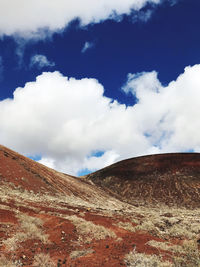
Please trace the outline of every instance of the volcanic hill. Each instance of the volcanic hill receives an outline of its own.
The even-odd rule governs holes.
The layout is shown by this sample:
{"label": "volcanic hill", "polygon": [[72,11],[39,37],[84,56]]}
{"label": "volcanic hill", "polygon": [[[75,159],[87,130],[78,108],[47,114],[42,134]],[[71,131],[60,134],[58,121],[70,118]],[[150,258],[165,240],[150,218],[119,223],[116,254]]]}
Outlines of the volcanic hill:
{"label": "volcanic hill", "polygon": [[[199,219],[200,210],[198,209],[200,158],[199,154],[172,154],[142,157],[128,160],[117,163],[85,177],[79,178],[64,174],[48,168],[5,147],[0,146],[0,267],[32,266],[43,267],[79,266],[84,267],[103,266],[107,267],[130,266],[199,266],[200,260],[198,248],[198,237],[200,232]],[[180,204],[184,204],[186,208],[176,207]],[[170,207],[164,204],[175,204]],[[191,203],[191,207],[187,206]]]}
{"label": "volcanic hill", "polygon": [[172,206],[200,207],[200,153],[176,153],[168,154],[164,154],[145,156],[124,160],[89,175],[86,178],[106,191],[131,204],[143,203],[147,204],[154,203],[162,203]]}

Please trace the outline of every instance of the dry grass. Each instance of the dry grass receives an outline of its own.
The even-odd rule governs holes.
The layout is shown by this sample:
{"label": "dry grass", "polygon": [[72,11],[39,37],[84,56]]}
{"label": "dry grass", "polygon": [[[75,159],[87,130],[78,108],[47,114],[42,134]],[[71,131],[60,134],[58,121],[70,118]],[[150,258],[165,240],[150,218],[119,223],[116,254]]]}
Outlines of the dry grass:
{"label": "dry grass", "polygon": [[[200,265],[200,255],[197,244],[196,242],[192,240],[188,241],[186,240],[181,247],[182,251],[177,255],[179,256],[174,256],[172,259],[175,267],[180,267],[178,266],[185,267],[199,267]],[[179,252],[178,250],[177,252]]]}
{"label": "dry grass", "polygon": [[80,236],[80,241],[89,242],[90,242],[94,239],[98,240],[108,238],[115,238],[117,237],[115,233],[109,229],[104,227],[105,226],[98,225],[79,217],[75,215],[71,215],[73,216],[65,216],[65,218],[71,221],[76,227],[77,231]]}
{"label": "dry grass", "polygon": [[125,262],[127,266],[132,267],[167,267],[171,267],[173,266],[170,262],[166,261],[162,261],[162,259],[160,256],[152,255],[147,255],[142,253],[138,253],[134,250],[135,251],[132,251],[128,254],[125,257]]}
{"label": "dry grass", "polygon": [[147,244],[151,246],[155,247],[159,250],[164,250],[169,251],[173,253],[171,257],[173,264],[172,266],[177,267],[199,267],[200,265],[200,254],[198,249],[197,242],[194,240],[185,240],[183,243],[183,245],[175,245],[168,243],[163,242],[159,242],[152,240],[147,243]]}
{"label": "dry grass", "polygon": [[84,250],[79,250],[71,252],[70,257],[72,258],[70,259],[75,259],[79,257],[86,256],[84,255],[90,254],[94,252],[95,251],[91,249],[88,249]]}
{"label": "dry grass", "polygon": [[15,235],[3,241],[3,243],[9,250],[14,251],[20,243],[25,241],[29,239],[37,239],[41,240],[44,244],[48,243],[48,235],[44,234],[43,230],[42,229],[43,224],[42,220],[36,217],[33,217],[26,214],[21,213],[16,215],[17,219],[18,217],[20,227],[20,231],[15,233]]}
{"label": "dry grass", "polygon": [[56,265],[51,259],[49,255],[50,254],[38,253],[40,254],[35,255],[34,260],[32,266],[35,267],[56,267]]}
{"label": "dry grass", "polygon": [[[168,240],[170,242],[156,242],[151,241],[147,244],[155,247],[159,250],[165,250],[173,253],[173,265],[168,265],[171,263],[164,263],[160,257],[156,256],[150,256],[133,252],[129,253],[126,257],[127,266],[174,266],[178,267],[183,266],[191,267],[200,266],[199,252],[195,240],[200,233],[200,209],[191,210],[187,209],[163,206],[158,205],[157,207],[143,206],[134,207],[111,198],[102,195],[97,192],[96,196],[92,198],[88,196],[83,199],[72,194],[68,195],[61,194],[53,195],[41,193],[37,194],[19,187],[16,187],[12,184],[5,184],[0,187],[0,197],[2,202],[8,203],[14,199],[15,201],[15,206],[12,210],[16,212],[20,227],[18,232],[3,242],[6,247],[9,251],[14,251],[20,243],[29,239],[39,239],[44,243],[48,243],[48,237],[43,231],[43,224],[40,219],[18,212],[17,206],[25,206],[28,203],[40,204],[41,209],[35,208],[35,213],[44,212],[42,206],[45,207],[59,208],[59,211],[51,214],[53,215],[60,216],[69,220],[76,226],[78,236],[80,236],[79,241],[84,242],[90,242],[94,239],[117,238],[115,233],[108,228],[93,223],[84,219],[84,213],[79,213],[79,217],[74,215],[70,216],[60,213],[60,209],[74,211],[66,207],[67,205],[77,207],[91,208],[108,217],[119,215],[130,219],[132,223],[119,222],[117,226],[131,232],[138,231],[144,231],[154,235]],[[171,238],[189,239],[181,246],[175,246],[170,243]],[[11,267],[18,266],[2,257],[0,259],[0,266]],[[70,257],[80,257],[85,251],[74,251]],[[39,255],[35,258],[39,263],[40,258],[49,256]],[[1,208],[10,209],[7,205],[1,205]],[[136,222],[137,226],[131,224]]]}
{"label": "dry grass", "polygon": [[[165,206],[151,207],[143,207],[145,206],[135,208],[135,214],[140,214],[139,224],[137,226],[133,227],[135,231],[143,231],[148,232],[154,236],[160,237],[170,241],[171,238],[185,239],[182,245],[174,245],[169,242],[157,242],[152,240],[147,243],[149,245],[155,247],[159,250],[165,250],[167,255],[171,254],[173,264],[168,266],[179,267],[200,267],[200,254],[198,249],[197,240],[200,233],[200,209],[196,209],[192,210],[181,208],[170,208]],[[131,252],[129,256],[126,257],[127,266],[164,266],[164,263],[155,262],[159,259],[153,258],[155,257],[150,258],[147,256]],[[134,223],[134,215],[133,218]],[[141,263],[139,264],[139,260]]]}
{"label": "dry grass", "polygon": [[120,227],[121,228],[131,232],[135,232],[135,227],[131,224],[133,223],[127,222],[119,222],[116,224],[115,225]]}
{"label": "dry grass", "polygon": [[[139,213],[144,217],[140,219],[139,224],[134,227],[135,231],[146,231],[153,235],[163,238],[178,238],[195,239],[200,233],[200,209],[191,210],[185,209],[173,208],[169,209],[168,207],[164,206],[159,206],[157,207],[139,207],[135,209],[138,215]],[[164,215],[170,214],[170,218]]]}
{"label": "dry grass", "polygon": [[[73,195],[73,193],[69,193],[69,195],[63,193],[49,194],[49,192],[43,192],[35,194],[32,190],[29,191],[19,186],[15,186],[13,183],[9,182],[10,183],[5,183],[1,185],[0,190],[0,196],[2,201],[6,203],[10,200],[15,199],[15,203],[19,206],[27,201],[30,203],[39,203],[45,206],[49,206],[50,203],[52,208],[66,209],[66,204],[76,207],[82,207],[95,209],[106,210],[110,212],[114,212],[123,210],[127,210],[128,213],[131,206],[105,194],[103,191],[96,192],[92,195],[88,195],[87,199],[85,196],[83,198]],[[63,202],[65,205],[65,207],[62,207]],[[86,191],[89,188],[85,188]]]}
{"label": "dry grass", "polygon": [[8,259],[6,256],[2,255],[0,257],[0,267],[19,267],[23,266],[23,264],[20,259],[16,260],[17,259],[12,259],[15,257],[11,257],[11,259]]}
{"label": "dry grass", "polygon": [[157,248],[159,250],[164,250],[169,251],[175,253],[183,253],[184,251],[183,247],[179,245],[174,245],[168,242],[160,242],[153,240],[148,241],[146,244],[149,244],[147,245]]}
{"label": "dry grass", "polygon": [[0,256],[0,267],[17,267],[20,265],[16,265],[16,264],[9,260],[4,256]]}

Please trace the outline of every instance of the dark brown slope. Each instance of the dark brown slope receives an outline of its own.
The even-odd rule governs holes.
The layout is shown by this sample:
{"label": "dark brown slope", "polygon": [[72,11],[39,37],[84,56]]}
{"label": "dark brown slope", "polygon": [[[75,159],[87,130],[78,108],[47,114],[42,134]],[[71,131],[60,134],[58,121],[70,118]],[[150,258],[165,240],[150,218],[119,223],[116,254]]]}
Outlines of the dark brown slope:
{"label": "dark brown slope", "polygon": [[189,207],[200,207],[200,153],[174,153],[172,154],[163,154],[139,157],[121,161],[87,176],[87,179],[109,192],[113,193],[122,199],[132,204],[141,203],[164,203],[170,205],[181,205]]}

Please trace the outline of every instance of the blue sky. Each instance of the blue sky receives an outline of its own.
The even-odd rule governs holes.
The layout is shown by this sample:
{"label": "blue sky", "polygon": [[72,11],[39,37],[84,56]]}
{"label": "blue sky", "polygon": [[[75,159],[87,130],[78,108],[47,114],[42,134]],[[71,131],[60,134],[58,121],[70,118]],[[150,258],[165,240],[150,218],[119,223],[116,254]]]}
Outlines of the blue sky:
{"label": "blue sky", "polygon": [[96,170],[124,158],[154,153],[192,151],[200,152],[199,120],[200,74],[200,36],[199,32],[200,18],[199,14],[200,4],[199,0],[150,0],[102,0],[68,1],[58,0],[53,5],[47,1],[31,1],[18,0],[14,5],[8,0],[5,5],[0,3],[1,16],[0,25],[0,143],[56,169],[75,175]]}

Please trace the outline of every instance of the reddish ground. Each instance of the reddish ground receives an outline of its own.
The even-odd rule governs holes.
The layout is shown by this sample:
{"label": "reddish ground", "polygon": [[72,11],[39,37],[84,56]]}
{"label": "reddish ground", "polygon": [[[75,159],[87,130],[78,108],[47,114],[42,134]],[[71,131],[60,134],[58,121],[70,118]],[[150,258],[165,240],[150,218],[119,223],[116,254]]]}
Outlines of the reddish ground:
{"label": "reddish ground", "polygon": [[[111,267],[126,266],[124,259],[125,255],[131,251],[135,250],[140,253],[162,255],[164,260],[170,259],[170,253],[160,250],[146,244],[150,240],[165,242],[166,240],[156,237],[144,231],[131,232],[116,224],[122,222],[129,222],[133,227],[137,225],[130,220],[130,216],[142,219],[143,217],[138,214],[130,213],[130,205],[121,202],[117,199],[112,198],[113,194],[110,195],[90,182],[89,180],[81,179],[59,173],[22,156],[4,147],[0,146],[0,255],[5,256],[7,260],[18,266],[33,266],[34,257],[42,253],[48,255],[50,260],[57,266],[75,266],[88,267],[99,266]],[[90,241],[86,242],[85,241],[89,234],[80,233],[78,229],[71,219],[74,215],[80,218],[97,226],[102,226],[116,234],[115,238],[107,237],[99,239],[95,236]],[[119,165],[120,175],[126,171],[126,163],[123,166]],[[193,164],[189,161],[189,168],[199,168],[200,163]],[[77,256],[72,256],[74,251],[78,251]],[[137,167],[138,172],[141,173],[140,167]],[[116,208],[109,203],[114,202]],[[3,261],[0,256],[0,266]],[[46,236],[47,242],[42,239]],[[175,239],[174,243],[180,242]],[[115,169],[115,176],[117,172]],[[99,180],[99,174],[97,176]]]}
{"label": "reddish ground", "polygon": [[[149,254],[159,254],[157,249],[145,244],[150,240],[165,241],[158,238],[154,237],[147,233],[138,232],[134,233],[128,231],[114,225],[118,221],[129,221],[122,216],[117,215],[112,217],[106,217],[95,213],[95,211],[91,212],[85,211],[85,219],[98,225],[102,225],[114,231],[119,239],[119,240],[108,238],[101,240],[93,240],[89,244],[79,243],[78,240],[78,234],[74,225],[69,221],[58,216],[48,215],[49,209],[42,206],[39,206],[43,212],[39,214],[29,211],[23,212],[28,215],[42,219],[44,223],[43,227],[45,230],[45,234],[48,234],[49,238],[49,244],[43,244],[40,240],[34,239],[29,239],[20,243],[20,246],[14,251],[9,251],[3,246],[0,247],[0,255],[4,254],[8,258],[14,260],[19,260],[22,266],[32,266],[34,256],[39,253],[48,253],[53,261],[61,266],[102,266],[109,267],[126,266],[124,260],[124,256],[136,247],[137,248],[137,252]],[[3,232],[0,231],[0,242],[14,235],[18,231],[19,231],[16,218],[15,218],[14,214],[8,211],[8,213],[2,214],[0,229],[3,227]],[[86,255],[71,259],[70,254],[71,252],[76,251],[88,250],[89,249],[93,251]],[[63,211],[64,215],[68,214],[70,215],[75,214],[78,216],[80,214]],[[13,204],[10,208],[16,208]],[[4,220],[7,224],[3,223],[2,219]],[[52,213],[55,209],[51,209]],[[56,208],[55,211],[57,213]]]}

